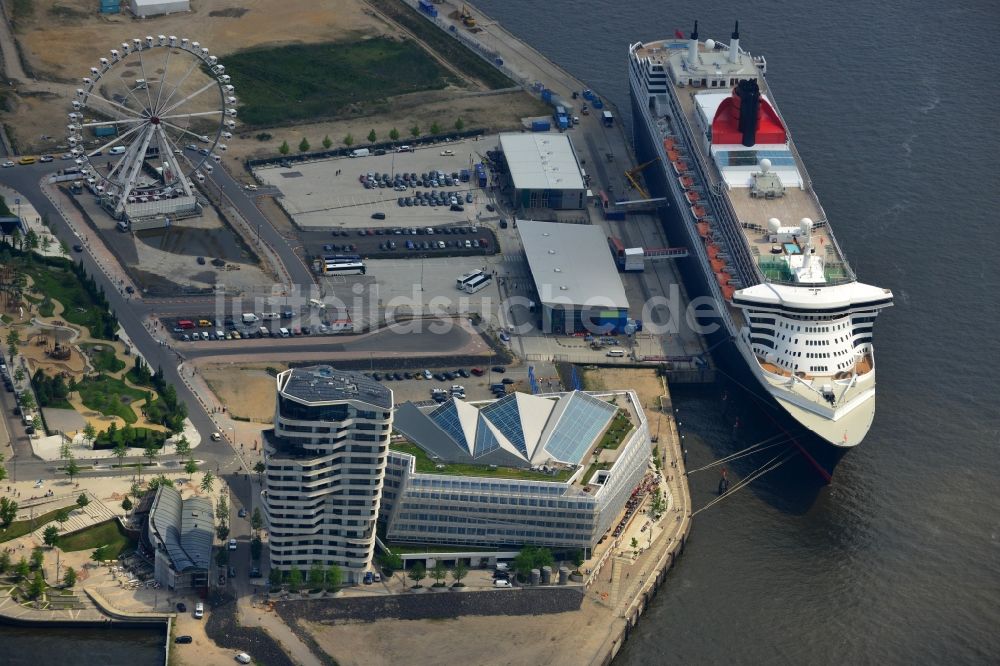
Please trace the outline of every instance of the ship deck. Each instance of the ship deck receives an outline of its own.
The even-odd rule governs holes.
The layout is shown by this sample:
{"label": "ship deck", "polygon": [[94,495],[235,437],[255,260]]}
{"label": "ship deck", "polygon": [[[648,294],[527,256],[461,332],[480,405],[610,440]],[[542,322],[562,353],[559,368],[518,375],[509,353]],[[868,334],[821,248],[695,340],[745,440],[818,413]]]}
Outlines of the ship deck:
{"label": "ship deck", "polygon": [[[803,180],[803,187],[786,186],[783,196],[771,198],[753,197],[749,187],[728,187],[714,159],[706,153],[705,146],[697,142],[690,148],[696,152],[711,181],[708,186],[724,193],[742,227],[743,234],[753,256],[767,279],[779,282],[791,280],[777,261],[768,261],[772,248],[766,234],[768,219],[775,218],[781,220],[783,226],[797,226],[802,218],[810,218],[814,222],[812,234],[813,245],[825,260],[827,282],[841,281],[851,275],[829,229],[825,213],[810,183],[808,174],[786,126],[789,136],[789,143],[796,166]],[[693,96],[703,91],[720,92],[713,88],[672,87],[694,137],[699,136],[696,103]],[[764,76],[759,81],[763,93],[780,115]],[[677,52],[659,48],[655,52],[662,60]],[[654,52],[651,45],[637,52],[648,56]],[[703,43],[699,48],[704,50]]]}

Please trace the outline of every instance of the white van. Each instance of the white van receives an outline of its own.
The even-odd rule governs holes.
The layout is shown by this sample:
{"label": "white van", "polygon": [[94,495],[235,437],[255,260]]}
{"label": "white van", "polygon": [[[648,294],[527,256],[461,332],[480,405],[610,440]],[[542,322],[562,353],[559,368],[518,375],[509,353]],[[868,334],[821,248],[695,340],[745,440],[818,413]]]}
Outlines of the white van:
{"label": "white van", "polygon": [[126,153],[126,148],[123,146],[115,146],[108,151],[108,155],[120,155]]}
{"label": "white van", "polygon": [[242,316],[242,322],[245,324],[253,324],[259,321],[258,317],[253,313],[243,313]]}
{"label": "white van", "polygon": [[199,602],[195,604],[194,617],[195,619],[199,619],[203,618],[204,614],[204,606],[202,602]]}
{"label": "white van", "polygon": [[614,348],[607,351],[606,356],[611,357],[625,357],[625,350],[618,348]]}
{"label": "white van", "polygon": [[279,333],[281,337],[286,338],[291,336],[290,331],[286,328],[283,327],[279,328]]}
{"label": "white van", "polygon": [[361,149],[356,149],[351,152],[349,156],[352,158],[369,156],[371,151],[367,148],[359,148]]}
{"label": "white van", "polygon": [[263,312],[260,317],[264,320],[276,320],[280,319],[279,313],[275,312]]}

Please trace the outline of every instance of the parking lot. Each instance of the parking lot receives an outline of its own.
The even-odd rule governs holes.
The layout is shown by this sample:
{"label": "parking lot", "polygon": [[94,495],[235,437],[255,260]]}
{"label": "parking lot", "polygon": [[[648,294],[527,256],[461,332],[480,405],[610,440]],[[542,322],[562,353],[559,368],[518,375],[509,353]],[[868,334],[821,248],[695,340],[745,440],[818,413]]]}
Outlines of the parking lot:
{"label": "parking lot", "polygon": [[[506,392],[529,391],[526,368],[520,367],[492,366],[485,364],[471,367],[432,368],[403,371],[377,371],[364,373],[392,390],[395,404],[410,402],[419,403],[444,402],[451,396],[470,401],[492,400],[502,394],[492,392],[490,386],[501,384]],[[503,369],[503,374],[494,370]]]}
{"label": "parking lot", "polygon": [[333,254],[358,254],[364,259],[377,258],[393,258],[471,256],[494,255],[498,250],[496,235],[490,228],[475,224],[449,225],[422,227],[378,226],[348,230],[342,229],[327,231],[306,231],[299,234],[309,257],[316,258]]}
{"label": "parking lot", "polygon": [[[258,167],[253,173],[262,185],[276,187],[281,193],[281,204],[301,229],[328,231],[339,229],[414,227],[420,228],[473,223],[487,200],[484,192],[474,181],[474,164],[480,161],[480,142],[470,140],[417,148],[411,152],[397,152],[354,158],[338,158],[281,166]],[[461,181],[462,169],[472,171],[471,180]],[[386,218],[378,221],[371,217],[378,212]]]}

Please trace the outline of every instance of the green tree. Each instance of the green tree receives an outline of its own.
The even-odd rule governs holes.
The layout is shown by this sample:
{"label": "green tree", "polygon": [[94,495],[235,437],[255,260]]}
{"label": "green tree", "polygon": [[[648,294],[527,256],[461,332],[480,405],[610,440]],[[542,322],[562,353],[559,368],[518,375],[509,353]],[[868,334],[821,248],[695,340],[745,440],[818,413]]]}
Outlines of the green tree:
{"label": "green tree", "polygon": [[133,504],[131,500],[126,496],[121,504],[123,511],[129,512],[133,508]]}
{"label": "green tree", "polygon": [[77,575],[75,569],[72,567],[67,567],[63,580],[64,586],[68,588],[72,588],[75,584],[77,580]]}
{"label": "green tree", "polygon": [[44,252],[48,252],[52,244],[52,236],[46,235],[41,238],[41,246]]}
{"label": "green tree", "polygon": [[7,470],[4,464],[5,456],[0,452],[0,482],[6,479],[8,475]]}
{"label": "green tree", "polygon": [[95,562],[100,563],[112,559],[111,548],[107,545],[100,545],[92,553],[90,559]]}
{"label": "green tree", "polygon": [[258,532],[262,529],[263,525],[263,519],[259,507],[255,507],[250,520],[251,526],[254,532]]}
{"label": "green tree", "polygon": [[390,140],[395,141],[399,139],[400,135],[399,130],[394,127],[389,131],[389,136]]}
{"label": "green tree", "polygon": [[300,590],[303,580],[303,576],[301,571],[297,566],[292,566],[289,571],[288,576],[288,581],[289,591],[294,593]]}
{"label": "green tree", "polygon": [[333,142],[332,141],[328,135],[325,135],[322,141],[323,148],[329,150],[331,147]]}
{"label": "green tree", "polygon": [[211,493],[214,487],[215,477],[209,469],[204,474],[201,482],[200,487],[202,491],[207,493]]}
{"label": "green tree", "polygon": [[76,501],[76,505],[81,509],[85,508],[90,502],[89,498],[86,493],[81,493],[78,497]]}
{"label": "green tree", "polygon": [[325,589],[328,591],[332,591],[341,586],[343,582],[343,573],[341,568],[336,565],[331,565],[327,570],[325,578]]}
{"label": "green tree", "polygon": [[144,492],[142,484],[139,482],[134,482],[130,488],[129,494],[133,497],[137,499],[141,498],[143,496]]}
{"label": "green tree", "polygon": [[215,560],[218,567],[225,567],[229,562],[229,551],[225,548],[221,548],[216,552],[216,556]]}
{"label": "green tree", "polygon": [[27,559],[22,556],[15,567],[15,575],[18,580],[26,580],[30,574],[31,569]]}
{"label": "green tree", "polygon": [[637,555],[639,546],[637,538],[633,537],[632,538],[630,544],[631,549],[632,548],[634,556],[635,555]]}
{"label": "green tree", "polygon": [[60,531],[58,527],[54,525],[50,525],[43,531],[43,542],[50,547],[55,547],[59,541]]}
{"label": "green tree", "polygon": [[443,585],[443,580],[446,578],[448,571],[442,560],[438,560],[432,568],[430,572],[431,577],[435,580],[435,586],[438,587]]}
{"label": "green tree", "polygon": [[259,536],[254,536],[251,540],[250,544],[251,558],[254,560],[258,560],[261,558],[263,547],[262,541]]}
{"label": "green tree", "polygon": [[196,461],[192,458],[188,458],[184,466],[185,472],[189,475],[195,474],[198,470],[198,465]]}
{"label": "green tree", "polygon": [[401,557],[395,553],[386,553],[381,557],[381,562],[383,569],[387,570],[387,574],[391,576],[396,571],[403,569],[403,562]]}
{"label": "green tree", "polygon": [[369,143],[375,143],[377,139],[377,135],[375,130],[371,128],[371,130],[367,136]]}
{"label": "green tree", "polygon": [[29,250],[36,250],[39,246],[40,241],[37,232],[33,229],[29,229],[25,237],[25,241],[24,246]]}
{"label": "green tree", "polygon": [[420,134],[420,130],[419,125],[415,125],[410,128],[409,131],[412,137],[417,138]]}
{"label": "green tree", "polygon": [[310,150],[310,144],[307,139],[303,137],[298,146],[298,151],[304,153]]}
{"label": "green tree", "polygon": [[0,497],[0,525],[5,529],[11,524],[17,515],[18,507],[18,502],[7,497]]}
{"label": "green tree", "polygon": [[348,133],[342,140],[342,141],[346,147],[350,148],[355,141],[352,134]]}
{"label": "green tree", "polygon": [[29,590],[29,596],[33,599],[37,599],[43,595],[46,586],[43,575],[41,571],[36,571],[31,583]]}
{"label": "green tree", "polygon": [[457,118],[454,124],[456,131],[462,131],[464,128],[465,124],[461,117]]}
{"label": "green tree", "polygon": [[34,571],[42,568],[44,561],[44,551],[40,546],[32,549],[30,557],[30,568]]}
{"label": "green tree", "polygon": [[175,453],[179,456],[184,457],[189,455],[191,451],[191,445],[186,436],[182,435],[177,440],[175,444]]}
{"label": "green tree", "polygon": [[452,569],[451,574],[457,585],[462,586],[461,580],[468,574],[468,567],[462,559],[457,559],[455,564]]}
{"label": "green tree", "polygon": [[69,477],[72,484],[75,478],[79,473],[80,469],[74,457],[70,456],[64,470]]}
{"label": "green tree", "polygon": [[545,566],[551,566],[554,562],[550,549],[528,546],[521,550],[515,558],[513,563],[515,570],[522,580],[528,580],[532,569],[540,569]]}
{"label": "green tree", "polygon": [[63,508],[58,510],[55,516],[55,520],[61,524],[65,524],[69,520],[70,514],[69,508]]}
{"label": "green tree", "polygon": [[35,400],[33,394],[29,393],[25,393],[21,398],[20,403],[24,411],[32,411],[37,405]]}
{"label": "green tree", "polygon": [[124,442],[120,442],[115,445],[113,450],[113,454],[118,460],[118,468],[123,468],[124,460],[128,453],[128,448]]}
{"label": "green tree", "polygon": [[584,560],[584,555],[582,549],[576,549],[572,554],[572,561],[575,567],[579,567],[583,564]]}
{"label": "green tree", "polygon": [[258,482],[262,482],[263,475],[266,470],[266,465],[262,461],[258,461],[254,466],[254,470],[258,476]]}
{"label": "green tree", "polygon": [[19,331],[11,329],[6,338],[6,342],[8,346],[8,355],[12,361],[17,353],[17,347],[20,342]]}
{"label": "green tree", "polygon": [[269,573],[269,580],[273,589],[279,588],[283,582],[283,574],[281,570],[273,567]]}
{"label": "green tree", "polygon": [[290,151],[290,147],[286,139],[280,146],[278,150],[281,155],[288,155]]}
{"label": "green tree", "polygon": [[430,131],[431,135],[436,135],[440,134],[442,130],[441,129],[440,125],[435,121],[431,126]]}
{"label": "green tree", "polygon": [[215,510],[216,519],[221,522],[227,522],[229,518],[229,513],[230,511],[228,501],[226,496],[223,492],[218,498]]}
{"label": "green tree", "polygon": [[92,423],[88,421],[85,426],[83,430],[84,438],[89,447],[93,443],[96,438],[97,434],[96,428]]}
{"label": "green tree", "polygon": [[11,565],[11,557],[8,551],[4,550],[0,552],[0,574],[7,572]]}
{"label": "green tree", "polygon": [[160,448],[159,448],[153,444],[151,444],[144,449],[144,455],[148,461],[149,466],[153,466],[156,460],[160,454]]}
{"label": "green tree", "polygon": [[419,587],[420,582],[426,577],[426,570],[424,564],[418,561],[412,565],[407,575],[414,583],[414,587]]}
{"label": "green tree", "polygon": [[217,525],[216,530],[216,534],[219,540],[223,541],[227,539],[230,533],[230,529],[227,523],[222,522]]}
{"label": "green tree", "polygon": [[23,368],[19,367],[14,371],[14,380],[18,383],[23,382],[26,376]]}
{"label": "green tree", "polygon": [[322,589],[325,579],[325,572],[322,564],[316,562],[312,564],[309,570],[307,579],[309,588],[312,591],[316,591]]}

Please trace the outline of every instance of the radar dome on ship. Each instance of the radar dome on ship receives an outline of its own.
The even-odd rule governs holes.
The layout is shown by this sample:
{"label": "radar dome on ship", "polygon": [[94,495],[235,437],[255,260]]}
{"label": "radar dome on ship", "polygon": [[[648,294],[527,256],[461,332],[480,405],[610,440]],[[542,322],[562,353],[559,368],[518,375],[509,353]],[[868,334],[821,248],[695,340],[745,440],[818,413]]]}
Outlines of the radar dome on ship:
{"label": "radar dome on ship", "polygon": [[800,230],[804,235],[808,235],[814,225],[811,219],[807,217],[805,217],[800,220]]}
{"label": "radar dome on ship", "polygon": [[764,158],[760,160],[760,165],[762,173],[767,173],[770,169],[772,165],[771,159]]}
{"label": "radar dome on ship", "polygon": [[768,228],[772,233],[776,233],[781,227],[781,221],[777,218],[770,218],[768,221]]}
{"label": "radar dome on ship", "polygon": [[710,51],[715,49],[716,44],[714,40],[712,39],[706,39],[704,43],[705,45],[706,50]]}

